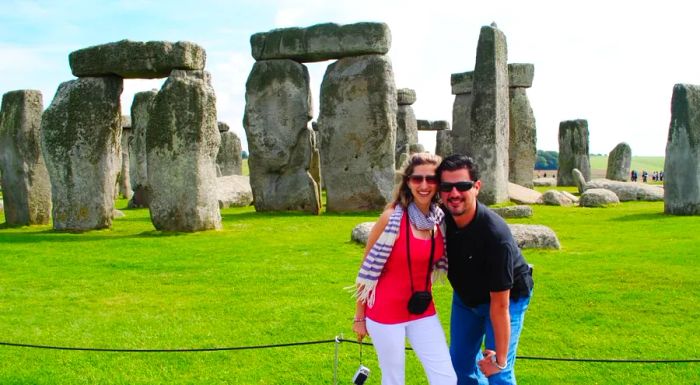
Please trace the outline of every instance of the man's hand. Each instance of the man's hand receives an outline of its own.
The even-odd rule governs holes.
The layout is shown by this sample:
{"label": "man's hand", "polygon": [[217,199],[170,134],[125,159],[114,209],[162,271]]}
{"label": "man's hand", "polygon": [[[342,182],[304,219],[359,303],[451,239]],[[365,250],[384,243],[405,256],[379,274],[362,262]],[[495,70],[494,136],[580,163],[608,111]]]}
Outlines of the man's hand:
{"label": "man's hand", "polygon": [[501,369],[497,366],[495,361],[494,361],[496,353],[495,351],[486,348],[483,352],[484,359],[479,360],[478,364],[479,368],[484,375],[488,377],[501,371]]}

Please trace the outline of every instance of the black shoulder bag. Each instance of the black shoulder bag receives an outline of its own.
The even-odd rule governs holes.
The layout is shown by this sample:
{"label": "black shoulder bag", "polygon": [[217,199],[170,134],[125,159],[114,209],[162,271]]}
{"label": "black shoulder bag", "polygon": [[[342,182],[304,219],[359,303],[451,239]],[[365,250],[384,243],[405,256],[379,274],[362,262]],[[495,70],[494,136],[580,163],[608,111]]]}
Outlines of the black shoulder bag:
{"label": "black shoulder bag", "polygon": [[431,239],[431,246],[430,257],[428,261],[428,267],[425,284],[425,291],[414,291],[411,266],[410,249],[410,230],[411,225],[407,214],[406,216],[406,250],[408,263],[409,275],[411,286],[411,290],[412,294],[408,303],[408,311],[413,314],[421,314],[426,311],[432,299],[432,295],[428,290],[429,281],[432,270],[432,264],[434,253],[435,243],[434,234],[434,230],[430,231]]}

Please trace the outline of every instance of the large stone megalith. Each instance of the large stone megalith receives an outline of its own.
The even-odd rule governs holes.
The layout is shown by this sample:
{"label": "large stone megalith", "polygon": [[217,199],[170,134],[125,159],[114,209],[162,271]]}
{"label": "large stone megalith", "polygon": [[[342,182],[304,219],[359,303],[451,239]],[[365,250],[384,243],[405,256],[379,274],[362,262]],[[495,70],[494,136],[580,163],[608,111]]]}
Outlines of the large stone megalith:
{"label": "large stone megalith", "polygon": [[591,172],[589,154],[589,133],[587,120],[581,119],[576,120],[562,121],[559,127],[559,153],[557,179],[557,186],[576,186],[572,172],[574,168],[578,169],[582,174],[586,181],[590,180]]}
{"label": "large stone megalith", "polygon": [[218,122],[218,127],[221,137],[221,143],[219,151],[217,155],[217,165],[220,172],[219,176],[242,175],[242,147],[240,139],[233,131],[230,131],[230,127],[225,122]]}
{"label": "large stone megalith", "polygon": [[152,222],[156,229],[168,231],[197,231],[221,228],[221,222],[217,196],[215,159],[220,145],[220,135],[217,127],[216,98],[207,71],[173,70],[155,98],[146,133],[147,164],[148,186],[152,193],[149,207]]}
{"label": "large stone megalith", "polygon": [[130,145],[133,141],[130,116],[122,116],[121,150],[121,167],[118,176],[118,195],[120,195],[126,199],[131,199],[133,195],[133,191],[131,186],[130,169],[130,157],[129,151]]}
{"label": "large stone megalith", "polygon": [[509,124],[510,128],[509,137],[509,181],[528,188],[533,188],[533,172],[536,159],[536,127],[535,118],[525,89],[531,87],[534,74],[534,64],[515,63],[508,66],[510,88],[509,93]]}
{"label": "large stone megalith", "polygon": [[673,90],[671,109],[671,119],[666,148],[664,174],[664,213],[678,215],[700,215],[700,85],[676,84]]}
{"label": "large stone megalith", "polygon": [[384,55],[367,55],[341,59],[328,66],[321,85],[320,115],[318,121],[323,178],[327,193],[327,211],[351,211],[382,209],[390,199],[394,181],[397,97],[392,66],[389,57]]}
{"label": "large stone megalith", "polygon": [[453,130],[441,130],[436,132],[436,141],[435,154],[440,156],[444,158],[445,157],[453,154]]}
{"label": "large stone megalith", "polygon": [[452,94],[456,96],[453,105],[452,128],[452,152],[462,154],[468,154],[469,148],[468,143],[472,127],[471,116],[472,106],[474,97],[473,94],[473,72],[466,72],[464,73],[456,73],[451,75],[451,84]]}
{"label": "large stone megalith", "polygon": [[41,125],[41,146],[51,181],[53,207],[52,212],[54,229],[79,231],[94,229],[109,228],[112,224],[117,173],[120,169],[121,123],[120,95],[123,87],[123,79],[116,77],[84,77],[61,84],[49,108],[44,112]]}
{"label": "large stone megalith", "polygon": [[625,142],[620,143],[609,153],[606,172],[606,179],[620,181],[626,181],[630,178],[631,162],[631,147]]}
{"label": "large stone megalith", "polygon": [[40,128],[43,106],[41,92],[34,90],[19,90],[9,92],[3,95],[0,113],[0,168],[5,218],[6,223],[12,226],[42,224],[46,224],[50,221],[51,203],[51,188],[48,174],[40,146]]}
{"label": "large stone megalith", "polygon": [[492,26],[483,26],[480,33],[473,77],[473,101],[471,113],[471,128],[467,145],[467,154],[471,155],[479,165],[481,169],[482,186],[478,198],[482,202],[488,205],[508,201],[508,190],[509,102],[509,81],[507,63],[507,49],[506,38],[502,31]]}
{"label": "large stone megalith", "polygon": [[147,151],[146,146],[146,135],[150,116],[154,101],[157,94],[157,90],[137,92],[134,96],[131,107],[132,135],[131,145],[129,150],[130,166],[130,179],[133,195],[129,203],[129,207],[149,207],[151,192],[148,186]]}
{"label": "large stone megalith", "polygon": [[320,198],[316,181],[309,172],[312,154],[312,131],[308,126],[312,113],[312,108],[308,69],[303,65],[292,60],[263,60],[255,63],[246,83],[246,102],[244,123],[249,149],[249,157],[248,162],[252,189],[256,211],[279,211],[283,210],[304,211],[316,214],[320,213]]}
{"label": "large stone megalith", "polygon": [[418,143],[418,135],[417,120],[413,109],[411,106],[416,100],[416,95],[415,90],[405,88],[397,90],[397,102],[398,106],[397,113],[397,127],[395,161],[397,169],[401,167],[401,161],[402,157],[407,157],[409,153],[409,145]]}

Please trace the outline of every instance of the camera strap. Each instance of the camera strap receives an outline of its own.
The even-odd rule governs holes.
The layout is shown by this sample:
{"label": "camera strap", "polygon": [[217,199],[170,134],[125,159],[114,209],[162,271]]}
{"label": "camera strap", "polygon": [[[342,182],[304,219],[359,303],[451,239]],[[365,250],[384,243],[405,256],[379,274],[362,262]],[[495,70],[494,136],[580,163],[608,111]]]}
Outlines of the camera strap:
{"label": "camera strap", "polygon": [[[409,274],[409,278],[411,286],[411,292],[414,293],[415,292],[413,283],[410,252],[410,238],[411,224],[409,219],[409,215],[406,214],[406,250],[408,266]],[[434,228],[430,230],[431,242],[431,246],[430,257],[428,260],[428,267],[426,275],[425,286],[425,291],[428,291],[429,280],[432,269],[434,253],[435,245]]]}
{"label": "camera strap", "polygon": [[361,339],[359,342],[359,364],[362,365],[362,359],[363,343]]}

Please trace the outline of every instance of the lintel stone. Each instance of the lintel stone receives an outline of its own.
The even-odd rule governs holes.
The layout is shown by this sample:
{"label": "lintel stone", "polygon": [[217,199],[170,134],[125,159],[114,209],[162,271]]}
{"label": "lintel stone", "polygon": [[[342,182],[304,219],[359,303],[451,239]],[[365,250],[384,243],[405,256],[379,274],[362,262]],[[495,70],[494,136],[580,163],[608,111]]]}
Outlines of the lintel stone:
{"label": "lintel stone", "polygon": [[435,131],[450,130],[450,124],[448,121],[442,120],[433,121],[427,120],[417,120],[418,131]]}
{"label": "lintel stone", "polygon": [[413,105],[416,101],[416,94],[415,90],[407,88],[402,88],[397,90],[397,105]]}
{"label": "lintel stone", "polygon": [[473,70],[468,72],[458,73],[451,74],[451,80],[452,94],[455,95],[464,94],[468,94],[472,93],[473,87]]}
{"label": "lintel stone", "polygon": [[527,88],[531,87],[534,75],[534,64],[528,63],[508,63],[509,87],[520,87]]}
{"label": "lintel stone", "polygon": [[391,36],[389,27],[386,23],[361,22],[356,24],[340,25],[333,23],[318,24],[307,28],[300,28],[296,27],[271,30],[267,32],[253,34],[250,39],[252,56],[257,60],[282,59],[289,59],[301,62],[315,62],[346,57],[373,54],[385,54],[389,51],[391,43]]}
{"label": "lintel stone", "polygon": [[202,47],[194,43],[183,41],[173,42],[157,41],[139,42],[127,40],[120,41],[85,48],[69,53],[69,62],[73,76],[79,77],[96,77],[117,75],[123,78],[142,78],[147,79],[167,77],[174,69],[187,70],[203,70],[205,66],[206,52]]}

